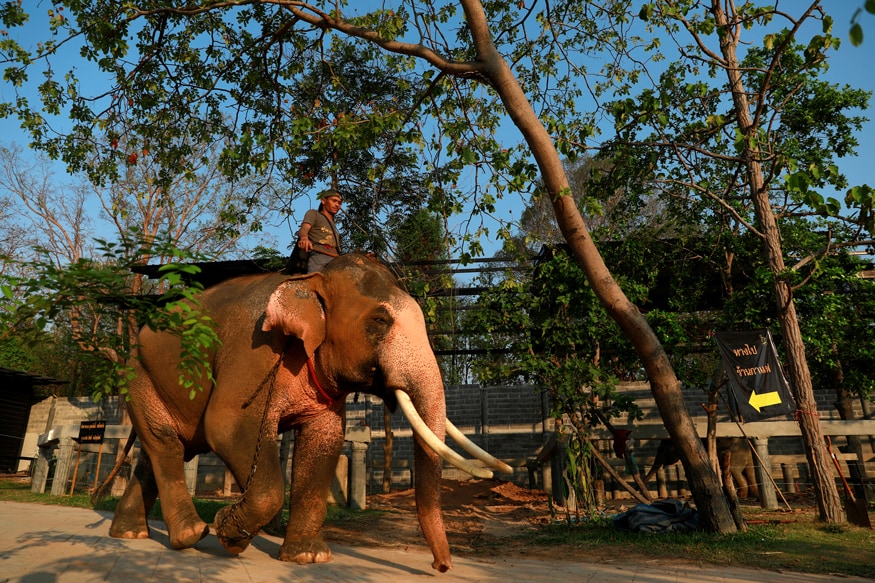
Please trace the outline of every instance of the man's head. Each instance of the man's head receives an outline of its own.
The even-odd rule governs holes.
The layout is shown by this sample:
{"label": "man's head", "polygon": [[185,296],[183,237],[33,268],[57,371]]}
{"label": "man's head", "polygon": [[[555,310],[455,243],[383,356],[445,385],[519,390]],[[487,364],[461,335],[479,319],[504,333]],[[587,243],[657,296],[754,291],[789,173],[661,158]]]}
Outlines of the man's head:
{"label": "man's head", "polygon": [[342,194],[334,188],[329,188],[319,193],[317,198],[321,201],[318,210],[327,212],[333,217],[340,210],[342,202]]}

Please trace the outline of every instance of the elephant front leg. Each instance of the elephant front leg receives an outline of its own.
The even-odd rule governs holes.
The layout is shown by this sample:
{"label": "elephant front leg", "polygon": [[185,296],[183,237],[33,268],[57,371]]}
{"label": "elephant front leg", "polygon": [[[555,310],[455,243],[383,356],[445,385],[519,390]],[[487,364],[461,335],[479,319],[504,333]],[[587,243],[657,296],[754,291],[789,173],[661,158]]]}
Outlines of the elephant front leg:
{"label": "elephant front leg", "polygon": [[227,423],[222,431],[213,436],[211,445],[216,453],[225,463],[243,489],[243,493],[239,501],[223,508],[216,515],[214,520],[215,534],[228,553],[238,554],[244,551],[258,532],[282,507],[284,495],[284,481],[279,463],[279,454],[275,442],[275,434],[253,437],[245,418],[235,427],[229,427]]}
{"label": "elephant front leg", "polygon": [[332,412],[324,415],[308,423],[297,431],[294,447],[291,493],[290,515],[284,541],[279,554],[279,560],[302,564],[327,562],[331,560],[331,552],[320,533],[327,513],[327,500],[330,487],[335,474],[337,463],[344,439],[343,416]]}

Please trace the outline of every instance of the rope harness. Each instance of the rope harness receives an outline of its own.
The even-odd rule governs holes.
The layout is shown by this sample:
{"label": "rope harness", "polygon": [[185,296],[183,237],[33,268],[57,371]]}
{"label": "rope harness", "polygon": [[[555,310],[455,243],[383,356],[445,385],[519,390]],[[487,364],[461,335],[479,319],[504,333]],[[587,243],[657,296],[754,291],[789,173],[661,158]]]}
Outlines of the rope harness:
{"label": "rope harness", "polygon": [[337,399],[330,397],[322,386],[318,379],[315,369],[314,362],[314,358],[311,356],[307,361],[308,371],[315,386],[320,395],[328,401],[329,408],[333,408],[336,403]]}

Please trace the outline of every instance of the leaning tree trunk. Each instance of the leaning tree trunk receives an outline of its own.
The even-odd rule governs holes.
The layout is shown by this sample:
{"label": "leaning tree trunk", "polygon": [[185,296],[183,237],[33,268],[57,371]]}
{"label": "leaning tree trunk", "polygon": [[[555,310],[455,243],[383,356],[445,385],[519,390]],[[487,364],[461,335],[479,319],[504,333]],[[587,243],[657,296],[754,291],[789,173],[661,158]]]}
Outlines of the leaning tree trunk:
{"label": "leaning tree trunk", "polygon": [[778,225],[770,204],[768,186],[765,182],[761,164],[762,154],[755,145],[758,128],[751,119],[749,103],[735,49],[736,37],[719,0],[712,0],[712,9],[716,23],[724,32],[720,35],[720,46],[736,111],[736,121],[746,140],[743,155],[748,174],[748,181],[753,199],[757,223],[761,231],[767,263],[774,277],[775,295],[787,361],[787,367],[794,392],[798,413],[797,418],[806,448],[806,455],[813,479],[821,520],[831,523],[842,523],[845,519],[835,482],[829,465],[815,399],[803,341],[790,285],[784,276],[785,269]]}
{"label": "leaning tree trunk", "polygon": [[568,179],[553,141],[536,114],[505,60],[498,52],[493,42],[481,3],[477,0],[461,0],[477,54],[477,77],[486,79],[497,92],[513,122],[520,130],[538,164],[547,191],[551,198],[559,227],[600,302],[634,345],[650,380],[651,390],[669,435],[678,448],[694,499],[706,528],[717,533],[735,533],[736,527],[716,474],[713,469],[684,402],[681,387],[663,347],[641,313],[628,299],[607,268],[590,235],[572,197],[567,195],[570,190]]}

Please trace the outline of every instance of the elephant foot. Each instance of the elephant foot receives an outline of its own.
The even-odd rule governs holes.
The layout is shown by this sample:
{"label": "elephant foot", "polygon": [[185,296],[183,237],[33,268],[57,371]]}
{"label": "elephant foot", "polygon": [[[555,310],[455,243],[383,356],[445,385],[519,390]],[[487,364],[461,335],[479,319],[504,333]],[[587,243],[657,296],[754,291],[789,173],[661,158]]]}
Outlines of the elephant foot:
{"label": "elephant foot", "polygon": [[112,521],[109,531],[109,535],[114,538],[125,539],[145,539],[149,538],[150,534],[148,523],[143,519],[145,515],[143,512],[125,512],[121,509],[117,508],[116,513]]}
{"label": "elephant foot", "polygon": [[171,548],[178,550],[183,549],[190,548],[209,534],[209,525],[202,521],[198,521],[190,526],[179,528],[174,528],[171,535],[170,544]]}
{"label": "elephant foot", "polygon": [[310,538],[290,540],[286,540],[283,544],[278,557],[281,561],[298,563],[299,564],[322,563],[330,562],[332,558],[331,552],[328,546],[320,536],[316,536]]}
{"label": "elephant foot", "polygon": [[232,512],[233,506],[226,506],[219,510],[215,516],[214,525],[217,537],[228,553],[235,554],[240,554],[246,549],[257,532],[253,533],[249,533],[239,527]]}
{"label": "elephant foot", "polygon": [[109,535],[114,538],[133,540],[134,539],[147,539],[150,535],[148,527],[132,529],[114,525],[110,526]]}

